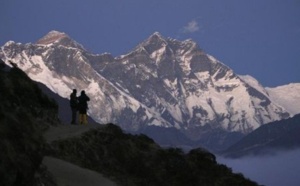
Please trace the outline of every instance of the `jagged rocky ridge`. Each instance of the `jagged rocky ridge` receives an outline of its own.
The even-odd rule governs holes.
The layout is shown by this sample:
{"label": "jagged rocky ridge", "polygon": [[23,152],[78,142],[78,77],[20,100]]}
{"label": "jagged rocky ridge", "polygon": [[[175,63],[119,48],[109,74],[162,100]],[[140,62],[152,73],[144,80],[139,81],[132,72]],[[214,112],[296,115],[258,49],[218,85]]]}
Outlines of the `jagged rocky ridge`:
{"label": "jagged rocky ridge", "polygon": [[114,180],[120,185],[175,185],[257,185],[256,183],[246,178],[241,174],[233,174],[230,168],[217,163],[214,155],[202,149],[195,149],[186,154],[179,149],[163,149],[153,142],[153,140],[143,135],[137,136],[123,133],[121,129],[113,124],[109,124],[89,131],[80,136],[52,142],[51,144],[47,144],[42,134],[51,126],[59,127],[61,125],[57,117],[57,104],[42,93],[37,84],[29,79],[25,73],[16,67],[10,68],[0,62],[0,84],[1,88],[0,97],[1,102],[0,109],[0,145],[1,149],[0,160],[0,185],[7,186],[12,185],[53,186],[57,185],[51,174],[47,172],[47,168],[41,165],[42,160],[45,155],[50,155],[67,160],[81,166],[89,168],[104,174]]}
{"label": "jagged rocky ridge", "polygon": [[[34,80],[41,82],[49,88],[63,97],[67,98],[73,88],[86,91],[92,99],[89,105],[89,113],[98,123],[116,123],[127,131],[147,131],[148,126],[154,126],[177,129],[191,140],[200,142],[204,146],[210,149],[217,149],[228,146],[230,133],[243,135],[249,133],[263,124],[289,117],[289,113],[279,105],[271,101],[263,87],[250,84],[242,78],[234,73],[231,69],[203,51],[191,40],[179,41],[174,39],[162,37],[159,33],[155,33],[126,55],[115,57],[107,53],[98,55],[90,53],[67,35],[53,30],[34,44],[22,44],[9,41],[1,48],[0,57],[7,63],[12,60]],[[214,135],[214,140],[208,140],[212,135]]]}

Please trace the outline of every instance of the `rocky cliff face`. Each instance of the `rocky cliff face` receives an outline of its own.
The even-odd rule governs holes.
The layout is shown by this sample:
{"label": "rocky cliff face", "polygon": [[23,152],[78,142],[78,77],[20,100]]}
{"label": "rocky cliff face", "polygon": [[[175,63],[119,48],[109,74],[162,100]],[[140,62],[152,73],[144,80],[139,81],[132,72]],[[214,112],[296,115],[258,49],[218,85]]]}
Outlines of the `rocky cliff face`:
{"label": "rocky cliff face", "polygon": [[138,131],[150,126],[155,126],[178,129],[187,135],[190,139],[199,140],[202,136],[215,130],[221,130],[225,132],[236,132],[247,134],[265,123],[289,117],[289,113],[270,99],[263,87],[254,86],[236,74],[228,67],[200,49],[196,43],[191,40],[181,41],[169,38],[165,38],[158,33],[152,35],[140,44],[128,54],[116,57],[106,54],[95,55],[88,52],[79,44],[63,33],[52,31],[35,44],[24,44],[9,42],[1,47],[0,56],[6,62],[13,61],[30,76],[33,80],[41,82],[63,97],[68,98],[72,89],[85,90],[92,100],[89,104],[89,114],[100,123],[116,123],[128,131]]}

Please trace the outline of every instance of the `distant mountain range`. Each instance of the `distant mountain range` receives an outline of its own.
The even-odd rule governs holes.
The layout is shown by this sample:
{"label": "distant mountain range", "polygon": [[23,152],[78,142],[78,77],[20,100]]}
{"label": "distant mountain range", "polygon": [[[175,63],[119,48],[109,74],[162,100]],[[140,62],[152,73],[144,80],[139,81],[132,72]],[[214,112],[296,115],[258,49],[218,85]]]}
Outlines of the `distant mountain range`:
{"label": "distant mountain range", "polygon": [[[300,102],[297,96],[288,98],[291,104],[287,104],[281,95],[289,93],[297,94],[300,84],[293,84],[287,88],[283,87],[279,96],[277,88],[264,88],[253,77],[237,75],[228,67],[200,49],[194,41],[190,40],[180,41],[169,38],[165,38],[156,32],[127,54],[115,57],[107,53],[103,54],[93,54],[84,49],[84,47],[72,39],[67,34],[56,31],[52,31],[33,44],[23,44],[10,41],[0,48],[0,56],[9,66],[11,61],[27,73],[29,77],[47,86],[50,90],[64,98],[69,98],[72,89],[85,90],[92,100],[89,104],[89,115],[96,121],[103,124],[110,123],[115,123],[127,131],[151,133],[156,139],[160,138],[152,131],[163,130],[175,131],[178,141],[186,142],[171,144],[178,146],[202,146],[211,150],[219,150],[224,149],[262,125],[270,122],[287,118],[300,112],[299,108]],[[174,141],[174,133],[169,131],[170,135],[163,136],[162,144],[171,145],[169,141]]]}
{"label": "distant mountain range", "polygon": [[291,118],[273,122],[262,126],[251,133],[235,144],[230,147],[226,150],[221,153],[223,156],[233,158],[240,158],[238,157],[253,155],[251,156],[268,155],[273,154],[277,152],[298,149],[300,148],[300,137],[299,133],[300,129],[300,113]]}

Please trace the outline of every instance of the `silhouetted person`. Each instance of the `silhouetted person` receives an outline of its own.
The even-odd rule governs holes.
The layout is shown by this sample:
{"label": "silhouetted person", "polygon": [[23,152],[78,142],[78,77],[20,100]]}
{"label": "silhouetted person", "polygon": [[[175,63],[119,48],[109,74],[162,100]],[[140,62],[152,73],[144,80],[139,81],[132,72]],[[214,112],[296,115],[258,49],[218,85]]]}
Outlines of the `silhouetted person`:
{"label": "silhouetted person", "polygon": [[78,98],[78,104],[79,116],[79,120],[80,124],[87,124],[87,112],[88,106],[87,101],[90,101],[90,98],[86,95],[84,89],[82,92],[81,90],[81,94]]}
{"label": "silhouetted person", "polygon": [[77,95],[77,90],[75,89],[73,89],[73,91],[70,95],[70,105],[72,113],[72,119],[71,124],[76,124],[76,118],[78,107],[78,99],[76,93]]}

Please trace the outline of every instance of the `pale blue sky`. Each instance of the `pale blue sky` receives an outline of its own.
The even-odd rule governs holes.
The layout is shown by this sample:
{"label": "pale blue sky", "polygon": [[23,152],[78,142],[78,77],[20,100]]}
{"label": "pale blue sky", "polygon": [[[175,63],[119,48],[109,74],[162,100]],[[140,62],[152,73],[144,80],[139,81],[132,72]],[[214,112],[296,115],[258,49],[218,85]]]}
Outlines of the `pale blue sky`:
{"label": "pale blue sky", "polygon": [[300,81],[300,0],[165,0],[47,0],[1,0],[0,5],[0,46],[10,40],[23,43],[33,43],[53,29],[67,34],[93,53],[101,53],[108,52],[116,56],[125,54],[156,31],[160,32],[163,36],[183,40],[190,38],[198,43],[205,52],[212,55],[231,68],[238,74],[248,74],[259,80],[263,86],[271,87]]}

